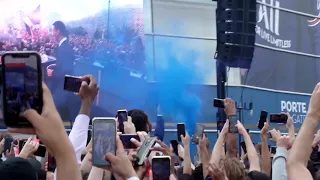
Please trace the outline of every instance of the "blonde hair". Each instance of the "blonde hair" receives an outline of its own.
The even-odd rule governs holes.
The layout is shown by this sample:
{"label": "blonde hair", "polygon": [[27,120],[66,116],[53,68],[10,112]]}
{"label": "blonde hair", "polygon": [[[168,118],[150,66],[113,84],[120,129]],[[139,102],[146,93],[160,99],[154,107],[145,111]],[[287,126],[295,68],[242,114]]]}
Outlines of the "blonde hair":
{"label": "blonde hair", "polygon": [[221,162],[225,170],[227,178],[231,180],[244,180],[245,178],[245,169],[242,163],[236,158],[226,157],[228,158],[223,159],[222,162]]}

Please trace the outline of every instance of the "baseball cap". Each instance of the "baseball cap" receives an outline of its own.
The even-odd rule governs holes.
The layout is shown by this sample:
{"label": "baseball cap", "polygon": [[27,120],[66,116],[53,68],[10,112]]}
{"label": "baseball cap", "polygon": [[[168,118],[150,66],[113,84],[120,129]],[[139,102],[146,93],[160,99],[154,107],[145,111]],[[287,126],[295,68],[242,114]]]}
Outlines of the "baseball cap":
{"label": "baseball cap", "polygon": [[41,168],[41,164],[34,161],[36,161],[37,160],[29,159],[25,159],[17,157],[16,157],[9,159],[1,163],[0,164],[0,174],[1,180],[36,180],[38,179],[37,174],[37,172],[39,172]]}

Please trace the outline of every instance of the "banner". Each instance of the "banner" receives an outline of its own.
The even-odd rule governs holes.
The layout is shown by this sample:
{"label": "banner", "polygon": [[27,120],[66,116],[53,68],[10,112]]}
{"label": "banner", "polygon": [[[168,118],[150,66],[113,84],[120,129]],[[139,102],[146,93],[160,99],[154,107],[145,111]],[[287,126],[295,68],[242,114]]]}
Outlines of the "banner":
{"label": "banner", "polygon": [[249,85],[267,88],[287,91],[308,93],[312,92],[314,85],[320,81],[320,64],[318,56],[320,55],[320,48],[319,44],[320,30],[319,19],[286,12],[277,8],[282,8],[293,10],[310,14],[317,15],[320,13],[319,1],[301,1],[297,0],[293,1],[287,0],[282,1],[276,0],[262,0],[258,2],[269,4],[276,9],[262,4],[257,4],[256,46],[253,60],[251,68],[247,76],[245,83]]}

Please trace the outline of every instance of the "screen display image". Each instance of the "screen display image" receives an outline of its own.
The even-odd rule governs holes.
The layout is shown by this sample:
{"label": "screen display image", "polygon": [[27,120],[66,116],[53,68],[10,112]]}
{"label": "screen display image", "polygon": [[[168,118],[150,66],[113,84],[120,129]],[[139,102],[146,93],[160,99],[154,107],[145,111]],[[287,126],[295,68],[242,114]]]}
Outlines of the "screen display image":
{"label": "screen display image", "polygon": [[38,73],[37,56],[31,55],[27,58],[14,58],[10,55],[4,57],[5,75],[5,86],[6,90],[5,99],[7,105],[6,110],[6,116],[10,121],[15,120],[21,120],[20,114],[25,111],[29,109],[34,109],[41,113],[42,105],[42,99],[39,90],[39,86],[42,86],[39,83],[39,77]]}
{"label": "screen display image", "polygon": [[94,144],[93,151],[93,163],[99,165],[109,165],[109,162],[106,161],[104,157],[109,152],[115,154],[116,150],[116,126],[115,121],[110,120],[96,120],[93,125],[94,135],[93,146]]}
{"label": "screen display image", "polygon": [[[0,12],[0,51],[37,51],[41,56],[41,68],[44,80],[51,92],[58,110],[62,118],[66,123],[75,118],[79,110],[81,99],[64,90],[64,75],[81,76],[91,74],[95,77],[100,88],[100,92],[95,101],[92,114],[97,117],[102,116],[114,116],[117,110],[126,107],[138,107],[145,104],[145,94],[140,90],[147,91],[145,56],[144,52],[145,48],[144,41],[143,0],[89,0],[52,0],[44,1],[36,0],[28,2],[21,0],[12,1],[2,0],[0,4],[5,9]],[[13,72],[7,76],[16,77],[17,81],[23,79],[20,74]],[[18,87],[23,82],[11,82],[17,85],[16,89],[23,90],[24,87]],[[115,98],[117,104],[102,100]],[[128,88],[135,86],[135,90],[128,93]]]}
{"label": "screen display image", "polygon": [[168,158],[154,158],[152,161],[152,166],[153,180],[169,180],[170,176],[170,159]]}

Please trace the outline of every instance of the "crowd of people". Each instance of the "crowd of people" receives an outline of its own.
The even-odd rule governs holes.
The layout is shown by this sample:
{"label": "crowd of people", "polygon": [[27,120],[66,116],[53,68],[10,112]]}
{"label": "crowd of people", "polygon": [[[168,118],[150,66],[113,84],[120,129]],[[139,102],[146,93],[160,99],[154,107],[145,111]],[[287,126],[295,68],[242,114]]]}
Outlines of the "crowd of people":
{"label": "crowd of people", "polygon": [[[170,158],[170,167],[167,172],[171,172],[169,177],[163,176],[159,179],[185,180],[192,179],[198,180],[202,179],[227,180],[262,180],[267,179],[279,180],[294,179],[305,180],[320,179],[320,172],[315,167],[312,156],[313,152],[318,152],[320,139],[320,131],[317,132],[320,121],[320,82],[315,88],[311,97],[307,115],[299,132],[295,130],[292,117],[288,114],[287,125],[288,135],[281,135],[280,131],[271,128],[266,121],[260,135],[261,141],[256,147],[244,126],[239,120],[236,125],[239,134],[229,133],[229,119],[224,125],[216,141],[211,143],[205,134],[199,137],[198,149],[199,161],[193,163],[191,159],[190,148],[191,139],[187,131],[181,138],[182,145],[178,145],[178,153],[176,154],[171,147],[158,139],[156,145],[148,149],[149,153],[142,166],[137,166],[137,153],[145,140],[149,140],[152,127],[147,114],[141,110],[128,110],[129,121],[124,123],[124,132],[118,132],[116,136],[116,153],[104,152],[105,158],[111,165],[106,167],[96,167],[92,165],[92,138],[88,141],[91,108],[99,90],[95,78],[91,75],[82,77],[91,83],[83,82],[78,95],[81,100],[81,107],[75,120],[71,131],[68,135],[55,105],[51,93],[43,82],[43,112],[39,114],[31,109],[24,111],[23,116],[32,123],[33,128],[8,128],[8,132],[1,135],[0,152],[4,154],[0,164],[0,180],[37,180],[44,179],[75,180],[86,179],[90,180],[115,179],[127,180],[158,179],[159,175],[152,176],[152,159],[162,155]],[[5,150],[6,139],[12,133],[36,134],[47,150],[55,158],[56,168],[48,171],[48,163],[46,157],[42,159],[42,166],[34,155],[39,146],[39,140],[34,140],[31,136],[24,145],[21,151],[17,151],[16,144],[12,143],[9,149]],[[135,134],[139,136],[139,140],[133,138],[129,140],[138,148],[134,149],[125,149],[119,135],[124,134]],[[224,102],[227,117],[236,115],[235,101],[227,98]],[[237,138],[238,134],[244,139],[246,153],[238,152]],[[268,144],[270,137],[277,145],[275,154],[271,153]],[[212,150],[210,144],[215,144]]]}
{"label": "crowd of people", "polygon": [[[140,71],[144,70],[144,46],[140,36],[133,29],[132,32],[129,29],[127,35],[121,35],[125,37],[120,37],[115,35],[111,38],[97,37],[87,34],[78,34],[70,32],[68,38],[69,42],[72,47],[76,57],[84,61],[97,61],[101,63],[113,63],[118,66],[122,66]],[[44,28],[32,27],[31,31],[23,31],[19,32],[20,36],[10,31],[19,31],[17,30],[11,30],[5,35],[0,36],[0,51],[37,51],[42,55],[49,56],[53,58],[57,56],[55,50],[58,45],[56,41],[52,37],[50,29]],[[124,40],[118,40],[117,38],[122,39]]]}

